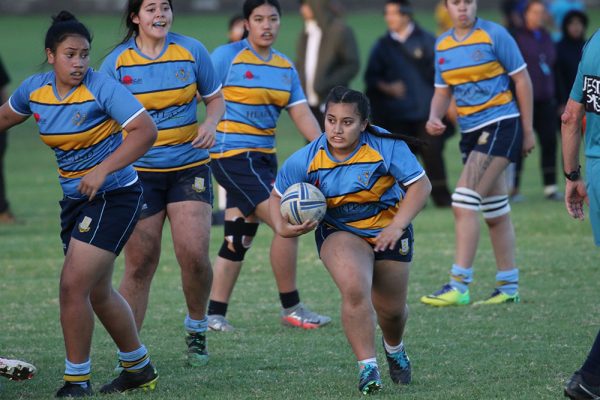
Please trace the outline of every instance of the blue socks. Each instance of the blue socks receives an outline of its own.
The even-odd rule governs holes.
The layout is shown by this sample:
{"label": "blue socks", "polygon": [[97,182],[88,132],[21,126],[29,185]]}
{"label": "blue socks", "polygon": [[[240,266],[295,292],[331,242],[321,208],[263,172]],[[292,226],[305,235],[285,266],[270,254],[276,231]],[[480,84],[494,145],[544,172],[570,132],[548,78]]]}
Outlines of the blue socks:
{"label": "blue socks", "polygon": [[66,359],[65,360],[65,372],[63,377],[64,381],[73,384],[81,385],[82,386],[87,387],[89,381],[91,376],[91,361],[89,358],[86,362],[78,364],[73,363]]}
{"label": "blue socks", "polygon": [[195,320],[191,318],[187,315],[184,322],[184,326],[187,332],[192,333],[199,333],[206,332],[208,328],[208,320],[206,316],[201,320]]}
{"label": "blue socks", "polygon": [[451,270],[451,276],[450,285],[461,293],[465,293],[468,289],[468,285],[472,282],[473,278],[473,272],[472,268],[463,268],[453,263]]}
{"label": "blue socks", "polygon": [[148,352],[145,346],[143,344],[140,348],[134,351],[126,353],[118,351],[119,362],[122,367],[127,371],[137,371],[142,369],[149,364],[150,360]]}
{"label": "blue socks", "polygon": [[511,296],[517,293],[518,289],[519,275],[519,269],[515,268],[507,271],[501,271],[497,272],[496,277],[496,285],[497,289],[506,294]]}

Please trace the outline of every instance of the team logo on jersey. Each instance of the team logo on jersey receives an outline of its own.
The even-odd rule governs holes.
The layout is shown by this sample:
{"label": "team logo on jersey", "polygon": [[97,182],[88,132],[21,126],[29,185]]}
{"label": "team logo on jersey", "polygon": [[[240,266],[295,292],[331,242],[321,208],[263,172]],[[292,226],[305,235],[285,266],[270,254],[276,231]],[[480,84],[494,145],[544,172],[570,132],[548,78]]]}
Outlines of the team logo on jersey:
{"label": "team logo on jersey", "polygon": [[142,78],[135,78],[129,75],[125,75],[121,80],[121,83],[126,86],[134,84],[141,84],[142,82]]}
{"label": "team logo on jersey", "polygon": [[419,47],[413,51],[413,57],[417,59],[421,59],[423,56],[423,50]]}
{"label": "team logo on jersey", "polygon": [[364,185],[367,186],[369,182],[369,179],[371,175],[370,171],[364,171],[366,172],[362,172],[358,177],[358,181]]}
{"label": "team logo on jersey", "polygon": [[90,225],[92,221],[91,217],[85,216],[81,222],[78,226],[78,228],[79,232],[84,233],[88,232],[90,229]]}
{"label": "team logo on jersey", "polygon": [[205,191],[206,190],[204,178],[199,177],[195,177],[194,183],[192,186],[193,190],[194,190],[199,193],[201,193]]}
{"label": "team logo on jersey", "polygon": [[489,132],[485,131],[483,131],[479,137],[477,142],[479,146],[480,145],[485,145],[488,141],[490,134]]}
{"label": "team logo on jersey", "polygon": [[471,55],[472,59],[475,61],[480,61],[484,58],[484,54],[479,50],[475,50]]}
{"label": "team logo on jersey", "polygon": [[257,80],[258,78],[259,77],[255,75],[249,70],[248,70],[243,74],[243,78],[246,79],[251,80],[256,78]]}
{"label": "team logo on jersey", "polygon": [[596,114],[600,114],[600,77],[596,76],[584,75],[583,84],[583,90],[585,97],[585,110],[588,112],[592,112]]}
{"label": "team logo on jersey", "polygon": [[438,63],[439,65],[443,65],[443,64],[447,63],[448,60],[443,57],[442,57],[438,59]]}
{"label": "team logo on jersey", "polygon": [[180,68],[177,72],[175,77],[181,81],[185,81],[184,82],[188,80],[190,76],[190,72],[187,70],[183,68]]}
{"label": "team logo on jersey", "polygon": [[400,247],[399,252],[401,255],[406,255],[409,253],[410,249],[409,240],[408,238],[403,238],[405,239],[401,239],[401,243]]}
{"label": "team logo on jersey", "polygon": [[45,123],[46,119],[41,117],[42,116],[38,113],[34,113],[33,116],[36,122],[36,123],[40,125]]}
{"label": "team logo on jersey", "polygon": [[85,121],[87,117],[87,115],[78,111],[77,111],[73,117],[72,119],[72,123],[76,126],[81,126]]}
{"label": "team logo on jersey", "polygon": [[290,85],[292,81],[291,74],[285,74],[282,79],[283,83],[286,85]]}

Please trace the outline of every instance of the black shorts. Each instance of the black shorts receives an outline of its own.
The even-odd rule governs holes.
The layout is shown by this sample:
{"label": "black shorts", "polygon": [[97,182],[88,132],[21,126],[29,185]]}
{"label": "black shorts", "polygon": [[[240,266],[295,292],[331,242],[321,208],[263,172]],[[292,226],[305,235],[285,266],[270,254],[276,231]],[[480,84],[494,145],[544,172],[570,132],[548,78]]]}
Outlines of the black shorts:
{"label": "black shorts", "polygon": [[138,220],[143,202],[142,186],[138,181],[132,185],[99,194],[90,202],[87,198],[75,199],[65,197],[59,202],[61,209],[61,237],[64,252],[66,255],[71,238],[84,242],[119,255],[122,249],[132,232]]}
{"label": "black shorts", "polygon": [[[402,237],[398,241],[395,247],[384,251],[374,252],[374,258],[376,261],[381,260],[390,260],[402,262],[411,262],[413,256],[414,238],[413,227],[411,223],[404,232]],[[319,255],[320,257],[321,248],[326,238],[332,234],[340,230],[322,222],[315,231],[315,239]]]}
{"label": "black shorts", "polygon": [[189,169],[167,172],[145,172],[137,171],[144,189],[144,203],[140,218],[146,218],[166,209],[167,204],[184,201],[200,201],[212,205],[213,198],[211,174],[209,165],[201,165]]}
{"label": "black shorts", "polygon": [[247,152],[230,157],[214,159],[211,162],[213,174],[216,180],[227,192],[226,205],[227,208],[239,208],[244,215],[247,216],[253,213],[257,205],[268,199],[273,188],[277,171],[277,159],[275,154],[271,154],[258,152]]}
{"label": "black shorts", "polygon": [[459,145],[464,165],[471,151],[475,151],[486,154],[506,158],[515,163],[521,156],[523,137],[522,128],[520,118],[509,118],[491,124],[471,132],[463,133]]}

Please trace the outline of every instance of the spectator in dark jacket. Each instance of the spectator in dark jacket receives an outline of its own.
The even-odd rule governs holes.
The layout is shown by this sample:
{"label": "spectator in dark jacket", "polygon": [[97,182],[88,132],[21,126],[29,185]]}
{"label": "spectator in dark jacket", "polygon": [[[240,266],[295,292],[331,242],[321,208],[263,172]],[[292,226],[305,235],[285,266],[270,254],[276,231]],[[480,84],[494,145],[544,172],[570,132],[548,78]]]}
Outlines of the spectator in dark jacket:
{"label": "spectator in dark jacket", "polygon": [[[558,128],[557,121],[554,117],[557,113],[553,70],[556,62],[556,53],[554,43],[550,35],[544,27],[545,22],[548,16],[545,4],[542,0],[530,0],[527,5],[524,14],[524,27],[515,31],[515,39],[526,62],[533,86],[534,105],[533,116],[533,124],[541,149],[541,168],[543,180],[545,199],[563,201],[563,194],[557,190],[557,165],[556,161]],[[523,158],[517,164],[517,170],[516,179],[513,191],[513,196],[518,194],[520,180],[519,176],[522,169]]]}
{"label": "spectator in dark jacket", "polygon": [[451,200],[447,185],[443,154],[444,136],[429,136],[424,129],[428,119],[431,100],[434,88],[434,52],[435,38],[419,26],[412,18],[413,10],[409,0],[387,0],[385,7],[385,21],[388,27],[388,32],[378,39],[371,51],[365,76],[366,93],[372,105],[372,119],[375,124],[394,132],[405,134],[421,139],[425,144],[419,147],[412,146],[411,150],[421,156],[428,176],[432,185],[432,198],[436,206],[450,207]]}

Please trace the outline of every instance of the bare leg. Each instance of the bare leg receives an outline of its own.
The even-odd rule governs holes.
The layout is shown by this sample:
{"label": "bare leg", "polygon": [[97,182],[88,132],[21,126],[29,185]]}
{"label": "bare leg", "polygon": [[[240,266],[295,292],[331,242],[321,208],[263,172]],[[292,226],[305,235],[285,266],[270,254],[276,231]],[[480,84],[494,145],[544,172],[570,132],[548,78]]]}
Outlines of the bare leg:
{"label": "bare leg", "polygon": [[399,262],[389,260],[375,261],[375,266],[373,282],[372,299],[377,315],[377,319],[387,343],[392,346],[397,346],[402,340],[404,330],[408,316],[407,295],[410,263]]}

